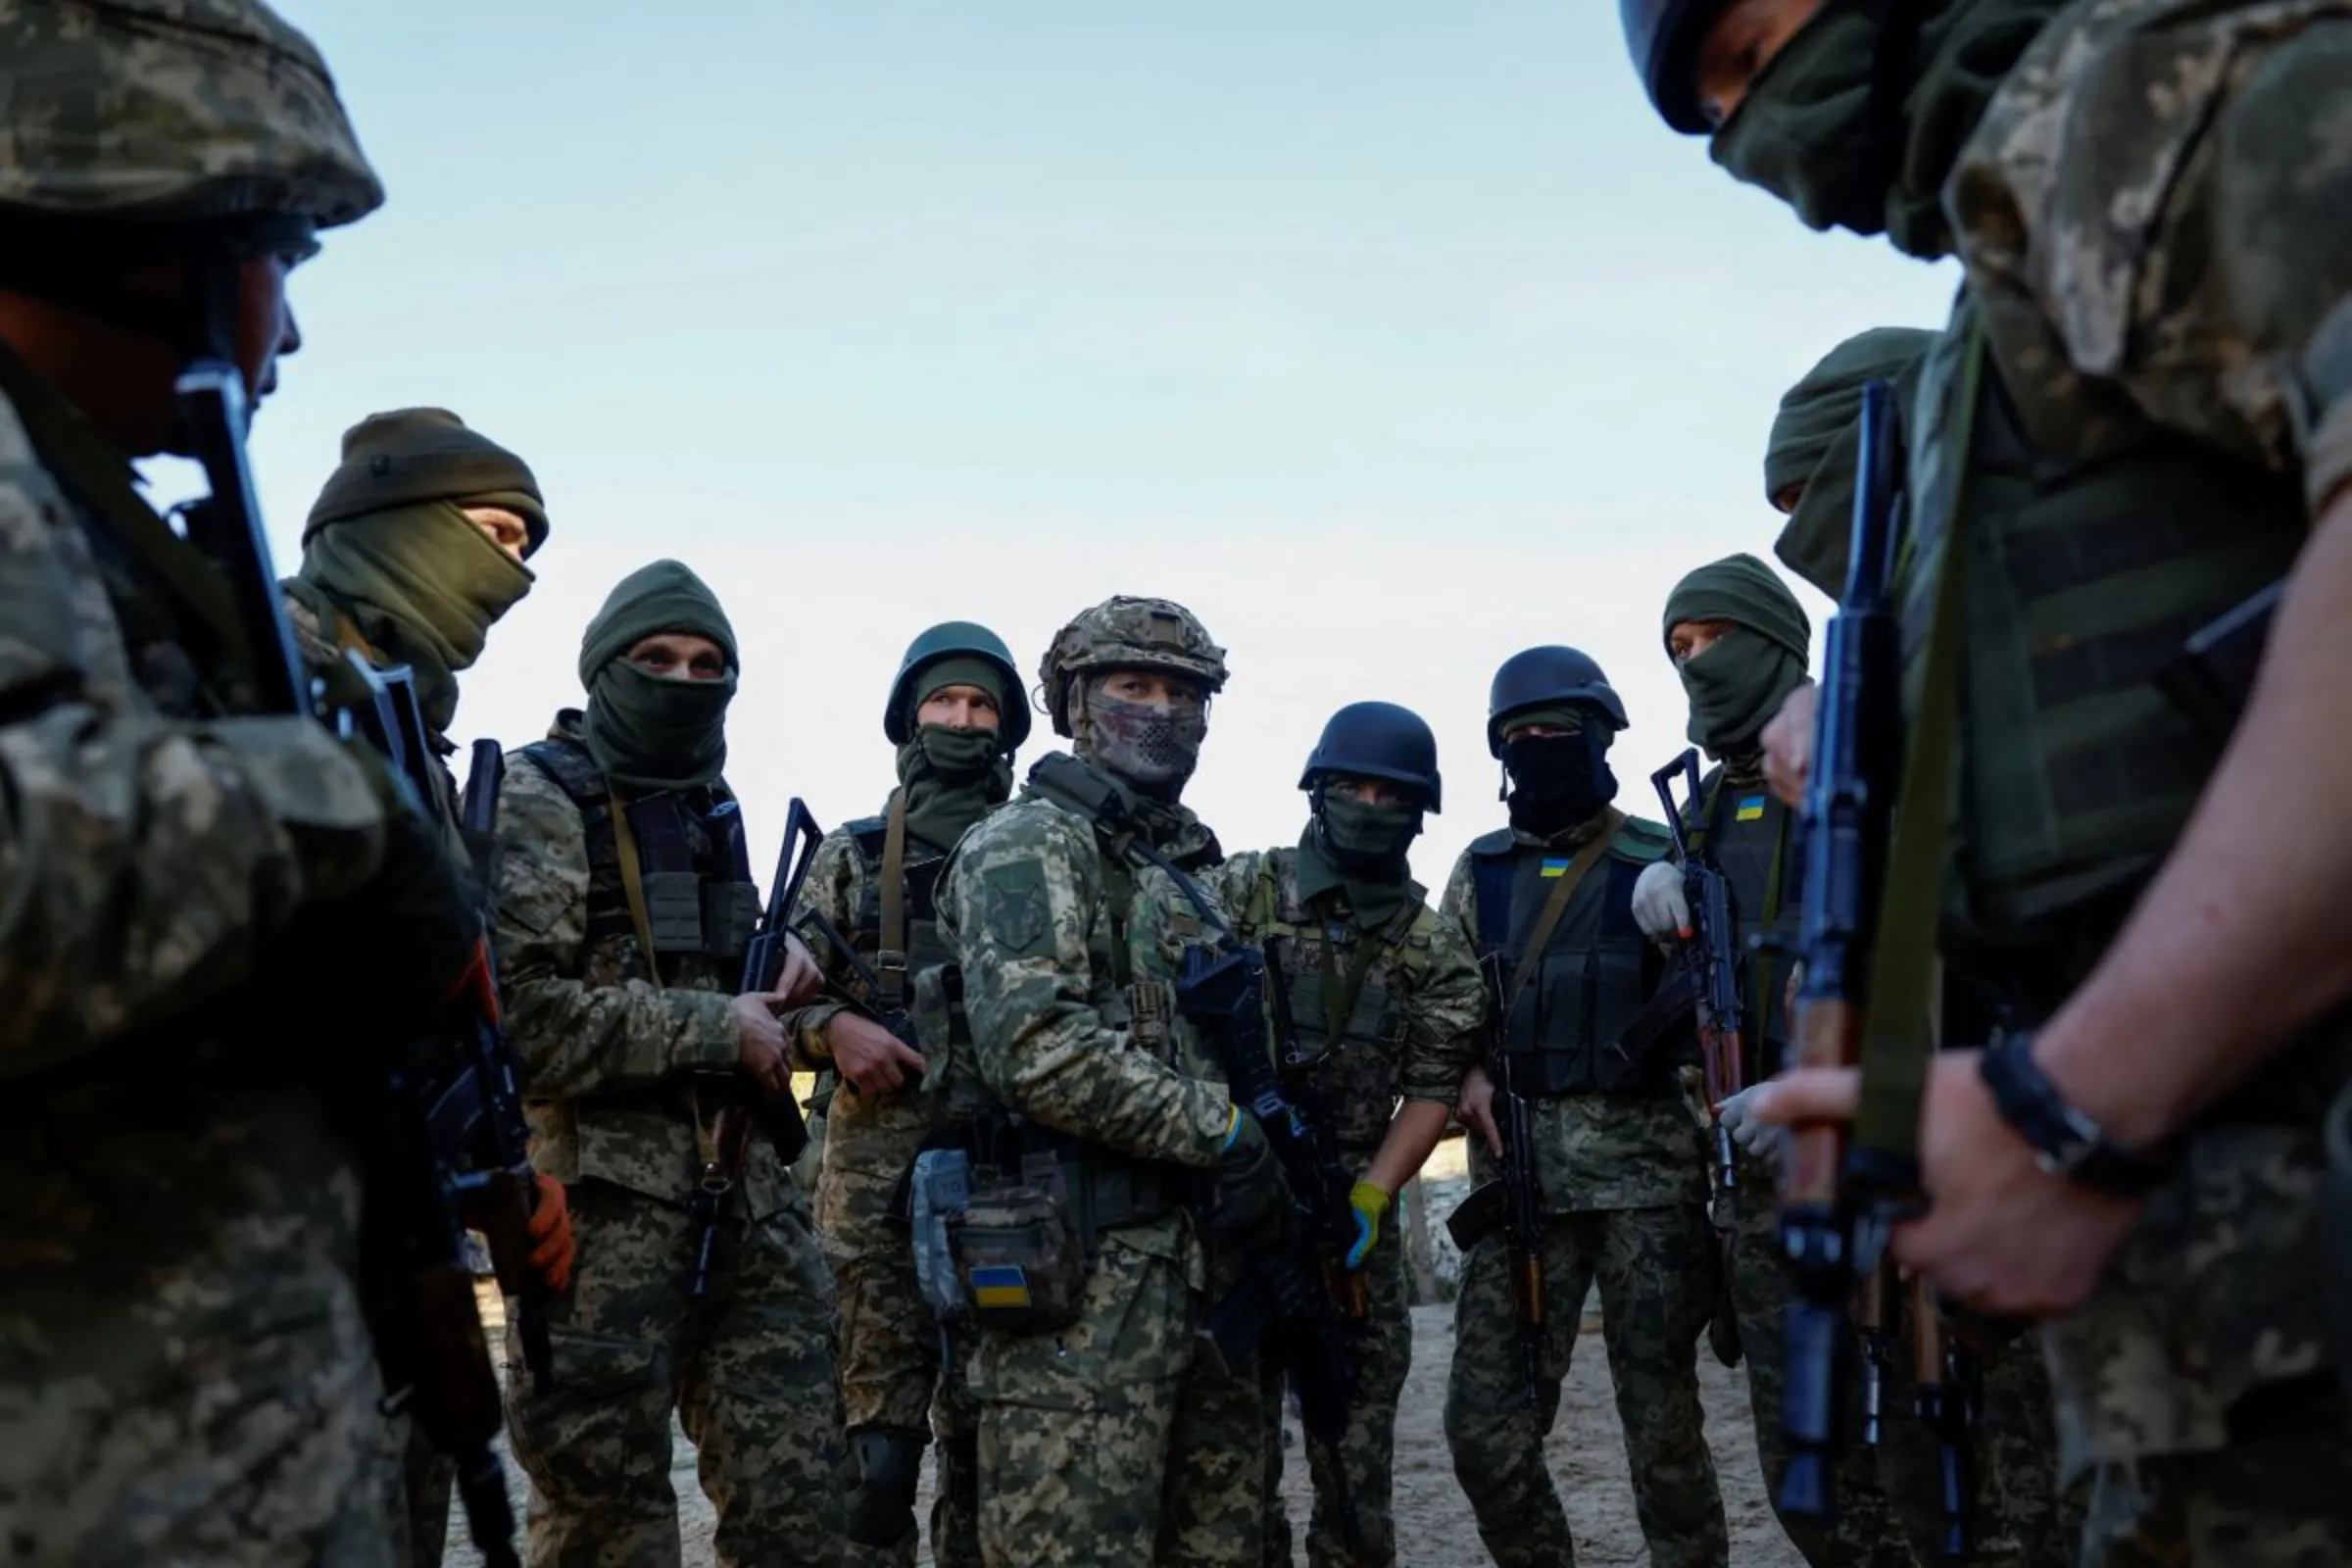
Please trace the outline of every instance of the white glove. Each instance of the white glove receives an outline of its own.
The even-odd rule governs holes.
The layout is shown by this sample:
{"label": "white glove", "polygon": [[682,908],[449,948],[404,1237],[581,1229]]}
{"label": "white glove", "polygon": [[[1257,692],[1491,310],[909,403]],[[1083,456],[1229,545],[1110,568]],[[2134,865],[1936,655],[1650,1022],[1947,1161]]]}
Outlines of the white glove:
{"label": "white glove", "polygon": [[1753,1098],[1761,1087],[1757,1084],[1728,1098],[1717,1108],[1718,1119],[1740,1149],[1777,1175],[1784,1167],[1788,1140],[1788,1129],[1782,1125],[1764,1123],[1752,1115]]}
{"label": "white glove", "polygon": [[1659,860],[1642,869],[1632,893],[1631,907],[1636,923],[1645,936],[1669,942],[1690,927],[1690,911],[1684,888],[1684,870],[1677,864]]}

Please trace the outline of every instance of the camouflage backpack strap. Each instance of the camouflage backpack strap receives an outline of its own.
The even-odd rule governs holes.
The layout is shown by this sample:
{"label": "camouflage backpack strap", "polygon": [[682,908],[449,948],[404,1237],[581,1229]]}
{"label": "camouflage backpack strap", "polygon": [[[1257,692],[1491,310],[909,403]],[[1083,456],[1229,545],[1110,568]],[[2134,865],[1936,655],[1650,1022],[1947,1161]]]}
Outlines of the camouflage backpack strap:
{"label": "camouflage backpack strap", "polygon": [[879,870],[879,900],[878,950],[873,959],[883,1009],[894,1012],[904,1008],[906,992],[908,935],[906,880],[906,809],[905,790],[893,791],[887,810],[884,844]]}

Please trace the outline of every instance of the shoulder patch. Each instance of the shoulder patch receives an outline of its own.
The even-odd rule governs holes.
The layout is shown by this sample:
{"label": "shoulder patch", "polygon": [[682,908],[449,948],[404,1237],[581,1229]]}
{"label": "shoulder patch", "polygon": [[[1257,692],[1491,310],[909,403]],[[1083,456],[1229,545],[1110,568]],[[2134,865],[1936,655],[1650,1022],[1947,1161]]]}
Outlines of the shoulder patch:
{"label": "shoulder patch", "polygon": [[983,926],[989,937],[1011,956],[1026,956],[1051,950],[1052,904],[1043,865],[1033,858],[1005,859],[988,867],[979,878]]}
{"label": "shoulder patch", "polygon": [[1483,858],[1496,858],[1514,853],[1518,846],[1514,832],[1507,826],[1488,832],[1474,839],[1468,847],[1467,854]]}

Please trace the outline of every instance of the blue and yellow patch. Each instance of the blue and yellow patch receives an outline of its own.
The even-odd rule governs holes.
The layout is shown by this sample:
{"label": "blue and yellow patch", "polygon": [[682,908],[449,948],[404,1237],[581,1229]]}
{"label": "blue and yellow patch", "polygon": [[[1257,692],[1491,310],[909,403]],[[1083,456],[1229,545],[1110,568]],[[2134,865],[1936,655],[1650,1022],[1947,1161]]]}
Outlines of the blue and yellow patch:
{"label": "blue and yellow patch", "polygon": [[1738,803],[1736,812],[1736,820],[1742,822],[1759,820],[1764,816],[1766,808],[1766,799],[1762,794],[1741,798]]}
{"label": "blue and yellow patch", "polygon": [[1024,1270],[1016,1265],[984,1265],[972,1267],[967,1275],[975,1306],[983,1308],[1026,1308],[1032,1303]]}
{"label": "blue and yellow patch", "polygon": [[1571,858],[1547,857],[1543,862],[1541,868],[1541,876],[1547,879],[1557,879],[1565,874],[1572,862]]}

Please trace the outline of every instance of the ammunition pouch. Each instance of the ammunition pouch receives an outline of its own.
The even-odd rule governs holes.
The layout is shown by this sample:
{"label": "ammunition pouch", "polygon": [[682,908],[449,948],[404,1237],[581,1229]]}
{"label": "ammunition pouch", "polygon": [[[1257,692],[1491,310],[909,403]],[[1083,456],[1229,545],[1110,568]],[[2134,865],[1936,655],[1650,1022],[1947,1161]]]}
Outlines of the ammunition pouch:
{"label": "ammunition pouch", "polygon": [[1508,1204],[1505,1183],[1495,1178],[1474,1189],[1449,1212],[1445,1221],[1449,1237],[1459,1252],[1466,1254],[1480,1242],[1502,1229],[1506,1223]]}
{"label": "ammunition pouch", "polygon": [[982,1188],[973,1194],[964,1211],[946,1222],[950,1248],[973,1319],[984,1328],[1014,1335],[1054,1332],[1077,1321],[1088,1275],[1088,1261],[1065,1195],[1050,1188],[1054,1168],[1049,1163],[1037,1179]]}
{"label": "ammunition pouch", "polygon": [[850,1441],[859,1476],[848,1498],[846,1536],[851,1544],[887,1550],[912,1538],[916,1529],[914,1506],[923,1450],[930,1435],[918,1429],[883,1428],[852,1433]]}

